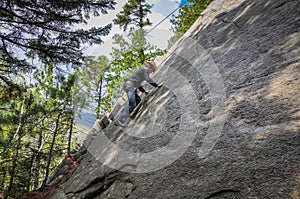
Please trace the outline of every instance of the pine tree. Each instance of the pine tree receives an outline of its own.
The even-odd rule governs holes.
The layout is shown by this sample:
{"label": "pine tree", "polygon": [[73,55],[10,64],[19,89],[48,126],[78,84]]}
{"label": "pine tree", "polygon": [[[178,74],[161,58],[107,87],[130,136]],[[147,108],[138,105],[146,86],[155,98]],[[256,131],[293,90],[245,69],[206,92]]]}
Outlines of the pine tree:
{"label": "pine tree", "polygon": [[114,23],[120,25],[120,28],[123,28],[124,31],[127,30],[128,26],[131,24],[141,29],[142,29],[146,26],[152,25],[150,21],[147,17],[148,14],[152,12],[150,10],[152,7],[152,5],[147,4],[145,0],[130,0],[123,6],[123,10],[118,14],[117,15],[116,19],[114,19]]}
{"label": "pine tree", "polygon": [[[123,10],[118,14],[117,15],[116,19],[114,19],[114,23],[119,25],[124,31],[126,31],[129,25],[133,25],[132,29],[136,27],[139,31],[139,43],[142,43],[142,47],[146,44],[145,37],[145,32],[143,28],[146,26],[150,26],[152,24],[147,16],[151,11],[150,9],[154,6],[152,5],[147,4],[145,0],[130,0],[123,6]],[[144,62],[146,61],[145,56],[145,51],[146,49],[147,48],[143,47],[138,50],[138,54],[140,59]]]}
{"label": "pine tree", "polygon": [[81,72],[80,71],[78,86],[80,85],[82,88],[80,92],[80,95],[85,97],[81,100],[83,101],[89,99],[96,103],[95,113],[98,119],[101,117],[107,112],[111,110],[111,104],[107,102],[110,101],[106,95],[107,87],[107,82],[109,82],[108,76],[110,65],[110,60],[106,56],[102,55],[95,60],[92,59],[86,60],[85,66]]}
{"label": "pine tree", "polygon": [[44,63],[51,63],[56,65],[61,64],[71,64],[74,66],[81,64],[84,57],[80,46],[85,43],[96,44],[102,43],[101,36],[106,36],[111,28],[111,23],[103,27],[92,28],[87,30],[75,28],[76,24],[85,24],[91,15],[98,16],[101,14],[106,14],[109,9],[114,9],[115,2],[112,0],[78,0],[74,1],[62,0],[57,1],[49,0],[32,1],[30,0],[2,0],[0,3],[0,61],[0,86],[6,85],[21,89],[11,81],[11,75],[15,75],[22,71],[28,72],[35,68],[35,64],[29,62],[29,59],[38,60]]}
{"label": "pine tree", "polygon": [[[23,198],[28,191],[37,189],[41,184],[42,181],[46,182],[50,172],[57,164],[60,159],[70,152],[74,121],[74,105],[73,86],[76,78],[76,73],[67,75],[54,73],[55,67],[52,65],[45,65],[44,69],[36,72],[34,75],[35,79],[35,83],[26,85],[26,91],[22,95],[16,96],[7,101],[0,101],[0,124],[1,122],[0,134],[1,138],[0,143],[0,163],[4,169],[0,171],[0,181],[3,188],[5,188],[5,198]],[[46,177],[41,175],[46,173]]]}

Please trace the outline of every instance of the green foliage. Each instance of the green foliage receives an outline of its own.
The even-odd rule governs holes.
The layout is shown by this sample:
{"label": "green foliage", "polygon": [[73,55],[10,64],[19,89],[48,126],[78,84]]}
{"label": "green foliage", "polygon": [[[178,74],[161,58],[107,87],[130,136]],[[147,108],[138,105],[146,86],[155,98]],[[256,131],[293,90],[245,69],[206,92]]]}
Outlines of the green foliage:
{"label": "green foliage", "polygon": [[[36,1],[4,1],[0,3],[1,12],[0,35],[2,40],[1,46],[0,75],[0,137],[0,164],[3,165],[0,171],[0,186],[5,188],[6,197],[17,198],[22,198],[23,194],[44,185],[51,171],[70,150],[71,141],[76,111],[92,103],[98,104],[95,110],[98,117],[102,116],[112,108],[116,100],[122,93],[123,81],[138,68],[143,67],[146,60],[153,60],[164,52],[149,44],[144,38],[145,33],[143,27],[151,24],[147,17],[151,7],[143,1],[131,0],[124,8],[123,16],[126,20],[118,21],[119,25],[125,29],[131,24],[139,30],[131,28],[126,38],[120,35],[114,35],[114,47],[111,60],[104,56],[100,56],[97,60],[86,60],[83,68],[67,68],[68,74],[63,71],[69,64],[78,65],[84,60],[80,49],[82,43],[101,43],[100,36],[108,34],[109,26],[87,30],[74,29],[73,25],[86,22],[91,13],[97,15],[113,8],[114,1],[77,0],[71,4],[65,0],[57,1],[41,0],[38,5]],[[42,68],[36,69],[37,59],[44,64]],[[118,17],[122,18],[122,11]],[[21,52],[16,55],[12,52]],[[65,64],[63,69],[60,64]]]}
{"label": "green foliage", "polygon": [[145,0],[129,0],[123,7],[123,9],[117,16],[114,20],[114,23],[120,25],[120,28],[123,28],[124,31],[127,30],[128,26],[131,24],[137,27],[142,29],[144,26],[148,26],[151,25],[149,18],[147,18],[148,13],[151,13],[150,9],[152,8],[152,5],[147,4]]}
{"label": "green foliage", "polygon": [[[114,46],[112,54],[111,72],[110,77],[111,81],[108,84],[108,93],[113,101],[120,97],[122,93],[122,86],[125,78],[127,78],[137,69],[144,66],[146,60],[154,60],[156,56],[159,56],[165,53],[165,52],[156,48],[155,46],[148,43],[143,39],[144,31],[143,29],[136,30],[131,28],[128,35],[128,38],[125,38],[117,33],[113,38],[114,42]],[[141,56],[141,51],[143,52],[142,55],[144,56]]]}
{"label": "green foliage", "polygon": [[[0,163],[3,167],[0,171],[0,177],[1,187],[5,188],[6,197],[17,198],[21,198],[29,191],[37,188],[45,178],[42,175],[47,169],[52,170],[67,153],[68,145],[67,137],[71,125],[73,125],[73,88],[77,76],[76,72],[66,75],[54,73],[55,67],[52,65],[45,65],[44,69],[40,71],[36,71],[34,74],[36,82],[34,86],[29,87],[19,96],[8,101],[0,101],[0,120],[1,124],[0,133]],[[53,139],[55,141],[51,158],[49,153]],[[47,165],[49,159],[51,160],[49,165]],[[57,130],[54,135],[55,128]]]}
{"label": "green foliage", "polygon": [[80,24],[86,24],[91,15],[99,17],[100,13],[106,14],[108,10],[113,9],[116,3],[112,0],[101,1],[95,0],[78,0],[74,1],[62,0],[57,1],[49,0],[30,1],[18,0],[11,1],[7,0],[0,1],[0,36],[1,40],[0,47],[0,84],[6,84],[11,86],[11,82],[7,75],[18,74],[21,72],[29,72],[36,67],[30,59],[44,63],[62,64],[66,65],[70,64],[77,66],[81,64],[84,57],[81,48],[82,44],[102,43],[101,37],[107,35],[111,27],[111,23],[103,27],[92,28],[87,30],[76,28],[75,25]]}
{"label": "green foliage", "polygon": [[113,51],[111,54],[112,59],[110,61],[106,56],[101,56],[94,60],[87,60],[84,68],[79,73],[79,78],[76,84],[79,92],[81,97],[82,107],[88,106],[91,101],[95,102],[96,104],[95,112],[98,118],[101,118],[105,113],[110,112],[118,98],[122,95],[123,91],[122,90],[124,79],[128,78],[136,69],[144,66],[146,60],[154,60],[156,56],[162,55],[165,52],[158,49],[154,46],[146,42],[143,38],[144,33],[143,29],[136,30],[131,28],[126,38],[119,34],[114,35],[113,40]]}
{"label": "green foliage", "polygon": [[[101,72],[96,73],[100,75],[94,80],[101,80],[101,86],[96,87],[102,92],[98,92],[95,100],[97,104],[95,111],[98,117],[102,116],[106,112],[110,111],[117,100],[122,94],[122,87],[124,80],[138,68],[143,66],[146,60],[154,60],[156,56],[161,55],[165,52],[157,49],[155,46],[151,45],[145,40],[143,27],[150,25],[152,24],[147,17],[152,6],[147,4],[145,0],[129,0],[123,7],[123,9],[114,20],[114,23],[119,25],[124,31],[128,29],[129,25],[134,25],[130,29],[127,38],[119,34],[114,35],[113,40],[113,52],[111,53],[112,59],[111,61],[101,61],[98,59],[95,64]],[[93,67],[93,65],[89,65],[90,69]],[[102,65],[106,67],[101,67]]]}
{"label": "green foliage", "polygon": [[175,34],[169,41],[169,47],[177,41],[193,24],[200,16],[201,14],[204,10],[212,1],[213,0],[189,0],[189,1],[191,5],[188,6],[184,6],[179,9],[179,14],[171,19],[171,23],[174,24],[172,28]]}
{"label": "green foliage", "polygon": [[110,80],[109,72],[110,66],[110,61],[107,57],[102,55],[95,60],[89,59],[87,60],[83,69],[79,71],[79,77],[76,83],[76,87],[78,92],[77,98],[81,108],[89,105],[90,101],[94,101],[97,105],[95,109],[95,114],[97,115],[98,119],[111,109],[110,99],[107,95],[107,84]]}

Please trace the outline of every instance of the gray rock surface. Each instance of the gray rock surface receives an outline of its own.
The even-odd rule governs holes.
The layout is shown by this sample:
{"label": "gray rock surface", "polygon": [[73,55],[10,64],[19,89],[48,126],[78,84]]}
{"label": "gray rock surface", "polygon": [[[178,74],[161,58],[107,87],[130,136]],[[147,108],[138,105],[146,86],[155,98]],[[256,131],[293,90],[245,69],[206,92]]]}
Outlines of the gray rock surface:
{"label": "gray rock surface", "polygon": [[207,199],[244,198],[260,199],[291,198],[296,199],[300,197],[300,50],[300,0],[215,0],[188,32],[172,48],[159,65],[159,69],[153,77],[157,82],[165,82],[164,87],[158,90],[152,89],[151,94],[144,98],[144,103],[135,118],[129,124],[127,128],[121,128],[111,125],[102,130],[97,122],[92,133],[86,141],[85,147],[75,155],[78,167],[68,181],[58,189],[52,198],[94,198],[98,199],[119,198],[193,198]]}

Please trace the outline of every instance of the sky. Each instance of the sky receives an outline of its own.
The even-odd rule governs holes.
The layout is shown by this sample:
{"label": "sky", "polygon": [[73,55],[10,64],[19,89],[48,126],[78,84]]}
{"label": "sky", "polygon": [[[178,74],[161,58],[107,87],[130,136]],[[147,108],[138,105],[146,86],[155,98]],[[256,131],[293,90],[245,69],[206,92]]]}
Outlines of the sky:
{"label": "sky", "polygon": [[[112,47],[112,38],[115,33],[125,34],[119,27],[118,25],[114,25],[112,21],[116,16],[122,9],[123,5],[128,1],[126,0],[116,0],[117,4],[114,10],[108,12],[108,14],[99,16],[100,17],[92,18],[89,20],[87,25],[78,28],[86,28],[104,26],[112,22],[113,27],[109,35],[105,37],[102,37],[104,44],[100,45],[96,45],[87,47],[86,52],[88,56],[93,56],[97,57],[101,55],[105,55],[108,56],[111,51]],[[175,0],[146,0],[147,3],[153,6],[151,10],[152,13],[148,15],[149,18],[152,23],[152,27],[149,26],[145,31],[149,30],[156,25],[178,7],[179,3]],[[168,41],[174,33],[170,30],[171,28],[170,17],[169,17],[147,35],[146,39],[152,44],[157,46],[158,48],[163,49],[167,48]]]}

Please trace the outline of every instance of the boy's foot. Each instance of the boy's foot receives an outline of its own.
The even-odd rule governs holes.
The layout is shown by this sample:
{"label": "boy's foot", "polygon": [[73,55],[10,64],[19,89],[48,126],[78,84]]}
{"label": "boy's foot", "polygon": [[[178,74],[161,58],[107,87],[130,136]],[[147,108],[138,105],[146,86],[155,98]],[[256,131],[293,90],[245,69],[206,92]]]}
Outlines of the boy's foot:
{"label": "boy's foot", "polygon": [[127,127],[127,124],[124,122],[120,122],[122,121],[118,120],[114,123],[116,126]]}

